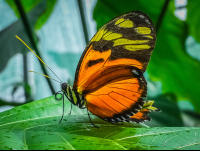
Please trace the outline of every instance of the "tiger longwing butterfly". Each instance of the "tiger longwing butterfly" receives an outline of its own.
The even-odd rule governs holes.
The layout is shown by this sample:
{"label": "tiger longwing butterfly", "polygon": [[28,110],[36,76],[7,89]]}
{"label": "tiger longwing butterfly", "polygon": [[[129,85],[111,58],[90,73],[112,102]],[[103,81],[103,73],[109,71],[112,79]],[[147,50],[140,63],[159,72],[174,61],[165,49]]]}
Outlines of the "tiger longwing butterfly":
{"label": "tiger longwing butterfly", "polygon": [[[127,122],[131,121],[139,123],[150,119],[147,114],[152,110],[158,110],[152,106],[153,101],[146,101],[142,98],[146,98],[147,92],[147,83],[143,75],[150,59],[151,54],[155,46],[156,38],[156,33],[154,25],[149,17],[144,13],[140,11],[132,11],[117,17],[108,22],[101,28],[98,31],[91,40],[85,49],[80,59],[76,70],[73,88],[66,83],[61,83],[61,87],[62,91],[72,104],[82,108],[86,107],[91,113],[108,122],[115,123],[126,121]],[[40,58],[36,55],[40,60]]]}

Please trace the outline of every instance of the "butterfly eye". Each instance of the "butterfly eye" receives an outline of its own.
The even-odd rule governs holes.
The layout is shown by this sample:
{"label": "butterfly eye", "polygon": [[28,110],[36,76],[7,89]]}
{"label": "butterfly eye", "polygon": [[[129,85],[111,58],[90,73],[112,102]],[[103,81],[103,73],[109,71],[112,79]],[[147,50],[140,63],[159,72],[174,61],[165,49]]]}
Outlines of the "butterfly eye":
{"label": "butterfly eye", "polygon": [[64,83],[61,85],[61,88],[64,92],[65,90],[66,92],[68,85],[67,83]]}

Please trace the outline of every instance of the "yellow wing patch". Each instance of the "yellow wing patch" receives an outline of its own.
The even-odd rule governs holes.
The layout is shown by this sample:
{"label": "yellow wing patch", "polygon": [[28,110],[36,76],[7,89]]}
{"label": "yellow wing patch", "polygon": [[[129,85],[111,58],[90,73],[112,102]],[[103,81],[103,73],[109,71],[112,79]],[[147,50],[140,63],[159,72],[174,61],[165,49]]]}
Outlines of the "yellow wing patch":
{"label": "yellow wing patch", "polygon": [[135,51],[140,50],[148,49],[151,47],[148,45],[125,45],[125,48],[131,51]]}
{"label": "yellow wing patch", "polygon": [[116,21],[115,25],[116,25],[126,20],[124,18],[120,18],[120,19]]}
{"label": "yellow wing patch", "polygon": [[120,18],[120,19],[116,21],[115,25],[118,25],[119,27],[130,28],[134,27],[134,23],[131,21],[127,19],[126,21],[124,18]]}
{"label": "yellow wing patch", "polygon": [[149,42],[149,40],[131,40],[123,38],[119,39],[118,39],[114,41],[114,46],[122,45],[131,44],[143,44]]}
{"label": "yellow wing patch", "polygon": [[107,31],[108,30],[100,29],[96,35],[91,39],[91,43],[93,41],[99,41],[104,35]]}
{"label": "yellow wing patch", "polygon": [[150,39],[153,39],[153,37],[151,36],[144,36]]}
{"label": "yellow wing patch", "polygon": [[119,24],[119,27],[130,28],[134,27],[134,25],[132,21],[128,20],[125,21]]}
{"label": "yellow wing patch", "polygon": [[122,37],[122,34],[110,32],[107,32],[103,37],[103,39],[107,40],[111,40],[116,39]]}
{"label": "yellow wing patch", "polygon": [[137,27],[137,32],[141,34],[150,34],[151,33],[151,29],[147,27]]}

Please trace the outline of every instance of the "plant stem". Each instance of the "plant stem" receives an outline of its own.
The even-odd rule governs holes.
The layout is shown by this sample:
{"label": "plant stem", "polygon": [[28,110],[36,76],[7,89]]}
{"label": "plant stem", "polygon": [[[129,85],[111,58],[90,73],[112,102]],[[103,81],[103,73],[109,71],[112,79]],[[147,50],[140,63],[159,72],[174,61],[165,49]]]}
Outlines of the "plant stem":
{"label": "plant stem", "polygon": [[162,23],[163,19],[167,9],[168,5],[170,1],[171,0],[166,0],[164,4],[158,19],[156,26],[156,32],[158,35],[158,32]]}
{"label": "plant stem", "polygon": [[83,4],[82,0],[78,0],[79,11],[80,13],[82,24],[83,29],[84,33],[84,34],[86,45],[89,43],[89,39],[87,27],[86,21],[85,17]]}
{"label": "plant stem", "polygon": [[[23,54],[23,64],[24,78],[24,82],[27,83],[28,83],[28,76],[27,63],[27,55],[25,54]],[[24,89],[25,97],[26,103],[28,99],[29,98],[29,94],[26,93],[26,89],[25,91]],[[24,88],[25,89],[25,85]]]}
{"label": "plant stem", "polygon": [[[23,7],[20,0],[14,0],[21,16],[22,21],[24,25],[26,31],[32,46],[38,56],[42,59],[42,58],[40,54],[39,50],[37,46],[36,36],[31,28],[30,24],[29,23],[28,19],[25,12],[24,11]],[[55,91],[51,82],[50,79],[46,78],[48,84],[53,95],[54,93],[55,95]],[[46,69],[40,60],[39,62],[44,74],[48,76]]]}
{"label": "plant stem", "polygon": [[10,105],[11,106],[19,106],[24,104],[26,103],[20,103],[12,102],[8,102],[0,99],[0,106]]}

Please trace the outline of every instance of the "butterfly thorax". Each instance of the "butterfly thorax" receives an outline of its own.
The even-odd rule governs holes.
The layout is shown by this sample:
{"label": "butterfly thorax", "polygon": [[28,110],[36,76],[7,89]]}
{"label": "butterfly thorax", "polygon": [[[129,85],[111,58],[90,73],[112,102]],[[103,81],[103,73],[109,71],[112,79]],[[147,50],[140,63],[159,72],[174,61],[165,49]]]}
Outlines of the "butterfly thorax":
{"label": "butterfly thorax", "polygon": [[66,83],[64,83],[61,85],[61,89],[62,91],[72,104],[78,106],[80,108],[84,108],[84,104],[85,100],[83,96]]}

